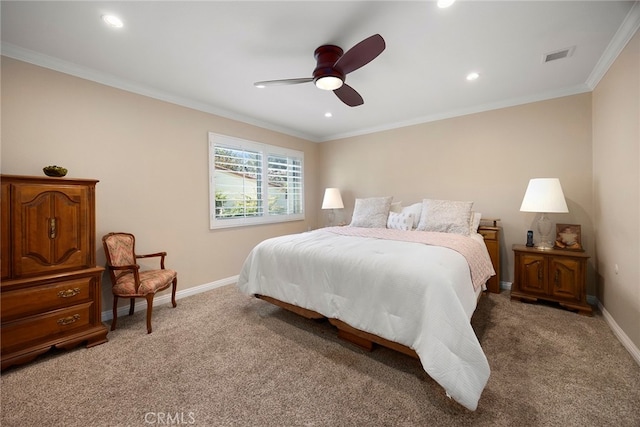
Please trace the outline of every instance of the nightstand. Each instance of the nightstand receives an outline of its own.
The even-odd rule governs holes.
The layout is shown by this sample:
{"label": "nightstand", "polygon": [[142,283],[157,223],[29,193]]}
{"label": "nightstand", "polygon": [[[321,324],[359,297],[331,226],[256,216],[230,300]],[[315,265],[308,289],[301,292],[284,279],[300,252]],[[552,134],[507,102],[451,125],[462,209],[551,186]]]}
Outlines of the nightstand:
{"label": "nightstand", "polygon": [[492,226],[488,226],[480,225],[477,232],[482,235],[493,265],[496,274],[487,281],[487,291],[494,293],[500,293],[500,243],[499,236],[501,228],[495,225],[497,220],[495,220]]}
{"label": "nightstand", "polygon": [[577,310],[581,315],[592,315],[592,308],[586,301],[586,265],[589,258],[584,252],[564,250],[540,250],[522,245],[513,245],[514,257],[514,280],[511,292],[511,299],[534,302],[539,299],[556,302],[568,309]]}

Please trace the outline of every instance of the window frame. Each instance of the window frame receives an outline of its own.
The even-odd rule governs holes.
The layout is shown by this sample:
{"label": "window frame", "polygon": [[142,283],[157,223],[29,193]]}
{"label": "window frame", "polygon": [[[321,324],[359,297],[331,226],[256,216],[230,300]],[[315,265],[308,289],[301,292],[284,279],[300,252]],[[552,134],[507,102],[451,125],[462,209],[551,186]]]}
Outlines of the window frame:
{"label": "window frame", "polygon": [[[209,215],[210,223],[209,228],[212,230],[216,229],[237,227],[305,220],[304,189],[304,153],[300,151],[225,135],[209,132],[208,138],[209,190]],[[216,146],[222,147],[234,150],[242,150],[260,152],[262,162],[260,174],[263,185],[259,185],[262,203],[266,208],[259,216],[216,219],[216,180],[215,176],[216,168],[215,160]],[[269,177],[269,170],[268,166],[269,156],[273,156],[300,160],[300,187],[299,192],[301,213],[270,214],[268,209]]]}

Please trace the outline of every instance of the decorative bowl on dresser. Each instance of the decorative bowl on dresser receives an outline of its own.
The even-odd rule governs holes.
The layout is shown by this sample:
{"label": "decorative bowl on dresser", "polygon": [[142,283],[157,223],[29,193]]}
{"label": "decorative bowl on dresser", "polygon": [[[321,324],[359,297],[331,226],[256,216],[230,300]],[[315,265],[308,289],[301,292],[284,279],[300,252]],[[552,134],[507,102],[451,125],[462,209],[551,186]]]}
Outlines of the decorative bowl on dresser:
{"label": "decorative bowl on dresser", "polygon": [[104,268],[96,266],[95,235],[95,187],[98,180],[0,175],[1,229],[0,269],[1,311],[1,369],[28,362],[54,347],[68,349],[84,342],[90,347],[107,342],[108,329],[101,323],[101,278]]}

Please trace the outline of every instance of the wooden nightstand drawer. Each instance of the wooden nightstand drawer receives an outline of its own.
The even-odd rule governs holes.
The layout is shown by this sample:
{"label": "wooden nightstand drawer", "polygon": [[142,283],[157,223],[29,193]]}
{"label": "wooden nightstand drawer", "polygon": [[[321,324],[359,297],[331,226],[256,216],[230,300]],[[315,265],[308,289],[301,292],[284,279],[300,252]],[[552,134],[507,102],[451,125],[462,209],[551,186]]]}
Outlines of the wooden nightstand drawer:
{"label": "wooden nightstand drawer", "polygon": [[1,330],[2,336],[2,352],[13,347],[18,346],[42,339],[47,339],[66,334],[87,327],[92,324],[91,313],[93,302],[89,302],[59,310],[52,311],[41,315],[27,317],[11,322],[4,323]]}
{"label": "wooden nightstand drawer", "polygon": [[91,300],[91,286],[96,277],[83,277],[70,280],[42,285],[2,292],[1,303],[2,311],[1,318],[3,322],[29,315],[66,307],[72,305]]}
{"label": "wooden nightstand drawer", "polygon": [[494,230],[483,228],[479,228],[478,233],[482,235],[485,240],[497,240],[498,238],[498,230]]}

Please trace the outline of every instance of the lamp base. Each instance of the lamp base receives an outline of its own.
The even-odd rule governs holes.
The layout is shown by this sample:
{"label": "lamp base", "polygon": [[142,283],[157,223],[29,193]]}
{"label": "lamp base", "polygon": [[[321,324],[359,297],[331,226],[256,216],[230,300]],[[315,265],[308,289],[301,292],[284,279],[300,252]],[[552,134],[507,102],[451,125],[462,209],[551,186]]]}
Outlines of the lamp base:
{"label": "lamp base", "polygon": [[331,227],[334,226],[335,216],[335,214],[334,209],[329,209],[327,213],[327,220],[326,225],[327,227]]}
{"label": "lamp base", "polygon": [[538,220],[537,226],[540,237],[539,242],[534,246],[540,250],[549,250],[553,248],[553,245],[550,239],[552,224],[550,219],[546,213],[541,213],[540,217]]}
{"label": "lamp base", "polygon": [[539,250],[550,250],[554,247],[547,242],[539,242],[539,243],[535,245],[535,248]]}

